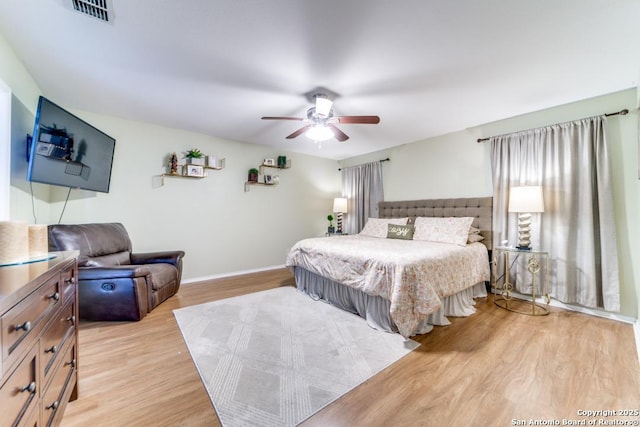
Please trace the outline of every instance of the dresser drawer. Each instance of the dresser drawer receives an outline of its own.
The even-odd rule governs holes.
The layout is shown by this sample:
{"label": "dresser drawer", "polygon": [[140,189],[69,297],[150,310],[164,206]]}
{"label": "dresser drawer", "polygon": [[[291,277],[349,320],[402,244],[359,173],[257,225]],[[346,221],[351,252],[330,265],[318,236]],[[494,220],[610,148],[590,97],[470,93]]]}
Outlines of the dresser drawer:
{"label": "dresser drawer", "polygon": [[34,292],[5,313],[1,318],[2,330],[2,347],[3,369],[9,369],[21,352],[17,350],[20,344],[25,348],[35,339],[44,326],[42,321],[54,308],[61,305],[60,275],[57,274]]}
{"label": "dresser drawer", "polygon": [[75,284],[77,279],[75,276],[75,270],[72,265],[71,267],[61,272],[61,292],[64,300],[71,298],[75,298]]}
{"label": "dresser drawer", "polygon": [[25,357],[2,385],[0,389],[0,412],[2,419],[8,421],[7,425],[22,425],[22,421],[26,421],[31,415],[33,411],[40,412],[33,408],[38,406],[38,389],[37,348],[37,344]]}
{"label": "dresser drawer", "polygon": [[75,385],[77,372],[76,371],[76,343],[68,339],[64,346],[64,352],[61,356],[59,363],[54,364],[55,368],[52,372],[52,377],[50,382],[42,394],[42,418],[44,425],[56,425],[60,419]]}
{"label": "dresser drawer", "polygon": [[62,309],[55,314],[43,333],[40,342],[40,354],[41,380],[43,384],[47,384],[49,375],[53,366],[54,366],[58,355],[62,352],[64,343],[67,338],[75,334],[75,326],[76,322],[75,311],[75,300],[66,302]]}
{"label": "dresser drawer", "polygon": [[40,411],[39,404],[35,403],[35,404],[30,406],[35,406],[22,417],[16,427],[40,427]]}

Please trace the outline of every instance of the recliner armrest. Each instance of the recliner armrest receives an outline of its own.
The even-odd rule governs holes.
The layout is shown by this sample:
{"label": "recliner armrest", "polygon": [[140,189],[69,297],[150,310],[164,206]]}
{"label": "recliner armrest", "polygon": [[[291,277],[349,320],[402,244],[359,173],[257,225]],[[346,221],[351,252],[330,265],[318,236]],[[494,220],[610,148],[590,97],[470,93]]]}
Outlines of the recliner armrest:
{"label": "recliner armrest", "polygon": [[78,267],[78,280],[96,280],[107,279],[128,278],[143,277],[150,274],[149,268],[143,266],[131,265],[118,265],[120,266],[100,267]]}
{"label": "recliner armrest", "polygon": [[139,253],[131,253],[131,260],[132,264],[145,264],[166,263],[174,265],[177,269],[182,258],[184,257],[185,253],[184,251],[159,251],[161,252]]}

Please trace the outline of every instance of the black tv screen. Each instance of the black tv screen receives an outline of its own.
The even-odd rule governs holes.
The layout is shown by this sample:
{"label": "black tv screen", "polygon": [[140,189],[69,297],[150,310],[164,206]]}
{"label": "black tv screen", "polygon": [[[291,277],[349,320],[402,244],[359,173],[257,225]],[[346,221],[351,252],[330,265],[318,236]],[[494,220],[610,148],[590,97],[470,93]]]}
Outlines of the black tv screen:
{"label": "black tv screen", "polygon": [[27,180],[35,182],[107,193],[109,192],[110,181],[115,144],[115,139],[111,137],[45,98],[40,96],[37,109],[33,134],[30,148]]}

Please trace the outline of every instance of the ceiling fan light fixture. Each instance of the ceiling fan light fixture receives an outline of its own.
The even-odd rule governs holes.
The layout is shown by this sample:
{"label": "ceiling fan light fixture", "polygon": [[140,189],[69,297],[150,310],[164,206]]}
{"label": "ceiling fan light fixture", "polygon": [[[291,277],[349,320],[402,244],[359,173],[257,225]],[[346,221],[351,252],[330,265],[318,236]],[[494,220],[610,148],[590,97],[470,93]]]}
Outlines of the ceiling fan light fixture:
{"label": "ceiling fan light fixture", "polygon": [[328,117],[331,111],[332,105],[332,101],[326,97],[316,95],[316,100],[315,113],[319,116],[324,117]]}
{"label": "ceiling fan light fixture", "polygon": [[305,134],[306,136],[314,141],[325,141],[332,138],[334,135],[330,128],[324,125],[320,124],[316,124],[307,130]]}

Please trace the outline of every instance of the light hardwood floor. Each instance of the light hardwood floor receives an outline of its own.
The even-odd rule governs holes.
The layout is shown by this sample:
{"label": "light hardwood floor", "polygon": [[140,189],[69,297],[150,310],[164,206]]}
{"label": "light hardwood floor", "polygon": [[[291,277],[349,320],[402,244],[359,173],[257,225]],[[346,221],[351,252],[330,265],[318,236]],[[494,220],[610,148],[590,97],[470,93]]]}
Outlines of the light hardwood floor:
{"label": "light hardwood floor", "polygon": [[[558,309],[544,317],[533,317],[511,313],[495,306],[491,296],[478,301],[478,312],[469,318],[453,318],[451,326],[436,328],[429,334],[415,338],[422,346],[307,420],[305,426],[512,426],[518,421],[543,420],[598,420],[578,415],[579,410],[607,410],[640,409],[640,369],[631,325]],[[79,399],[67,406],[61,426],[219,426],[215,412],[190,357],[172,313],[173,309],[282,286],[294,286],[293,278],[286,269],[271,271],[184,285],[176,295],[157,308],[140,322],[80,322]],[[640,417],[608,417],[627,421]]]}

